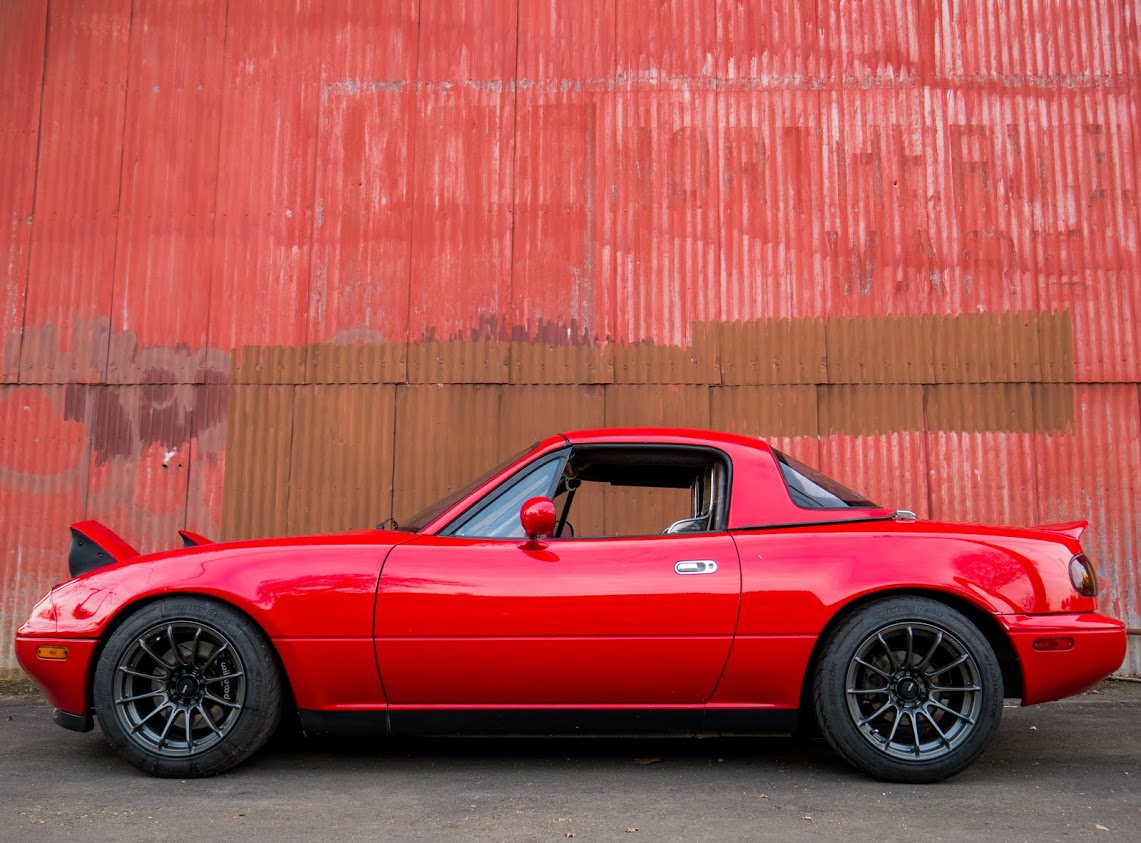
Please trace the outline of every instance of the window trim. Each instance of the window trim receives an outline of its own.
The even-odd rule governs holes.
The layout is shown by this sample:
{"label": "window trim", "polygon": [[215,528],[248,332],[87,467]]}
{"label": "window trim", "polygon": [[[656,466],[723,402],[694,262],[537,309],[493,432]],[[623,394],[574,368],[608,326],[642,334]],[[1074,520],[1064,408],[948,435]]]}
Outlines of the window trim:
{"label": "window trim", "polygon": [[534,471],[539,470],[549,463],[559,462],[560,466],[554,473],[554,479],[547,489],[546,497],[551,498],[559,482],[565,462],[569,457],[571,450],[569,446],[539,457],[521,466],[507,478],[437,531],[435,535],[460,538],[481,539],[492,541],[520,541],[519,537],[504,537],[458,536],[457,532],[467,524],[480,516],[485,510],[494,505],[504,496],[510,494],[513,489]]}
{"label": "window trim", "polygon": [[[567,538],[551,539],[555,541],[580,541],[655,538],[679,538],[708,536],[728,532],[729,515],[732,501],[733,481],[733,460],[727,452],[717,447],[687,443],[584,443],[571,447],[568,459],[573,458],[575,452],[612,450],[617,451],[679,451],[702,452],[721,462],[724,469],[724,496],[723,505],[715,508],[716,523],[711,523],[709,530],[698,533],[684,533],[668,534],[656,533],[614,536],[574,536]],[[558,484],[556,480],[555,490]]]}

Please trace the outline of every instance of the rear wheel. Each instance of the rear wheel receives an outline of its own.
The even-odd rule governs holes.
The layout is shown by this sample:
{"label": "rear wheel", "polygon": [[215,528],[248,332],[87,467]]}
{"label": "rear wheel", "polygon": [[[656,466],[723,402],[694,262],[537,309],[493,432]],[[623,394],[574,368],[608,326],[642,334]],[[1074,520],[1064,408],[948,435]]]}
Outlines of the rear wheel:
{"label": "rear wheel", "polygon": [[187,778],[215,775],[245,760],[267,742],[281,716],[281,675],[269,642],[250,620],[227,605],[203,598],[181,597],[160,600],[131,615],[110,638],[100,657],[94,679],[94,701],[101,728],[108,742],[131,763],[154,776]]}
{"label": "rear wheel", "polygon": [[966,617],[938,601],[919,597],[895,597],[871,603],[838,625],[826,643],[814,677],[813,703],[824,734],[836,751],[857,768],[883,780],[917,783],[938,781],[960,772],[976,760],[991,739],[1001,719],[1003,687],[997,658],[983,635]]}

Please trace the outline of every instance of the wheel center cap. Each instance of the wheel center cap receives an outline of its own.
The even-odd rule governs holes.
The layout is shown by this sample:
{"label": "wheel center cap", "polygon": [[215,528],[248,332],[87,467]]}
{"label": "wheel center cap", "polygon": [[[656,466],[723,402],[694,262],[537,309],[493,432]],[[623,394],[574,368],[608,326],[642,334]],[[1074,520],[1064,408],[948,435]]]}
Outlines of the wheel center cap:
{"label": "wheel center cap", "polygon": [[178,681],[176,687],[176,693],[183,698],[190,698],[196,696],[199,690],[199,682],[193,675],[184,675]]}
{"label": "wheel center cap", "polygon": [[913,702],[918,698],[920,691],[918,683],[914,680],[910,678],[903,678],[897,685],[896,690],[901,699],[907,702]]}

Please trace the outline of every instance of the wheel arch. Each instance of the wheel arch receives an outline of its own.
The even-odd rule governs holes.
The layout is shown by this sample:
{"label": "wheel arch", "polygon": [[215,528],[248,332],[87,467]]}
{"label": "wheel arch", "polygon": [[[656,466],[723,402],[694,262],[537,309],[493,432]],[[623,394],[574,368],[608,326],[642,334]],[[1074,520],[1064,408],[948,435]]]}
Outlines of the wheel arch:
{"label": "wheel arch", "polygon": [[291,678],[275,643],[262,624],[239,604],[212,594],[190,591],[174,591],[147,595],[122,605],[104,626],[87,668],[87,675],[85,679],[85,697],[91,707],[94,700],[94,675],[107,643],[117,630],[131,617],[148,606],[168,598],[194,598],[219,604],[239,613],[264,636],[268,643],[283,681],[284,693],[282,701],[283,713],[296,709]]}
{"label": "wheel arch", "polygon": [[1021,664],[1010,638],[991,614],[962,596],[936,589],[912,588],[900,588],[873,592],[860,596],[845,604],[831,617],[816,639],[802,682],[799,713],[815,727],[814,709],[811,701],[813,676],[823,649],[836,627],[846,619],[868,605],[886,598],[905,596],[925,597],[939,602],[963,614],[984,636],[998,660],[1002,676],[1004,697],[1020,697],[1023,692],[1023,677]]}

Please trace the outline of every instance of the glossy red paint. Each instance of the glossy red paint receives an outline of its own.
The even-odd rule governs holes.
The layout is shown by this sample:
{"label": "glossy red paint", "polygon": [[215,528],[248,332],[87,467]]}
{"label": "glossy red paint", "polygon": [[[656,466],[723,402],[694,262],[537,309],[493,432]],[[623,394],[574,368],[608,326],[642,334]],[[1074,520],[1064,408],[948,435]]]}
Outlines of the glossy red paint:
{"label": "glossy red paint", "polygon": [[556,525],[556,511],[553,503],[549,498],[537,497],[529,500],[524,503],[520,511],[520,522],[528,539],[532,541],[541,537],[549,537],[553,532]]}
{"label": "glossy red paint", "polygon": [[[695,535],[550,541],[537,550],[515,541],[491,541],[422,535],[394,549],[384,567],[376,617],[377,659],[392,703],[453,704],[701,703],[708,700],[727,658],[737,618],[740,582],[735,546],[729,535]],[[678,559],[714,559],[719,567],[712,576],[678,577],[673,568]]]}
{"label": "glossy red paint", "polygon": [[[19,632],[18,658],[61,710],[81,716],[91,707],[91,655],[118,619],[147,601],[169,594],[192,594],[227,602],[250,616],[273,641],[300,709],[327,712],[481,709],[608,708],[794,710],[799,707],[811,658],[835,621],[861,602],[900,593],[929,595],[973,615],[988,614],[1017,657],[1025,705],[1076,693],[1118,667],[1125,653],[1124,625],[1097,613],[1097,600],[1077,594],[1069,580],[1068,561],[1081,550],[1082,522],[1024,529],[892,519],[888,509],[807,510],[793,503],[769,445],[746,437],[693,430],[623,428],[582,431],[551,437],[448,507],[419,533],[372,530],[326,536],[211,544],[115,562],[52,589]],[[728,530],[701,533],[545,540],[464,538],[443,534],[447,525],[532,464],[567,448],[605,443],[694,447],[716,450],[730,460]],[[59,642],[71,651],[65,663],[36,659],[35,645]],[[1063,635],[1074,639],[1070,651],[1035,651],[1035,639]],[[543,514],[550,521],[551,501],[541,497]]]}

